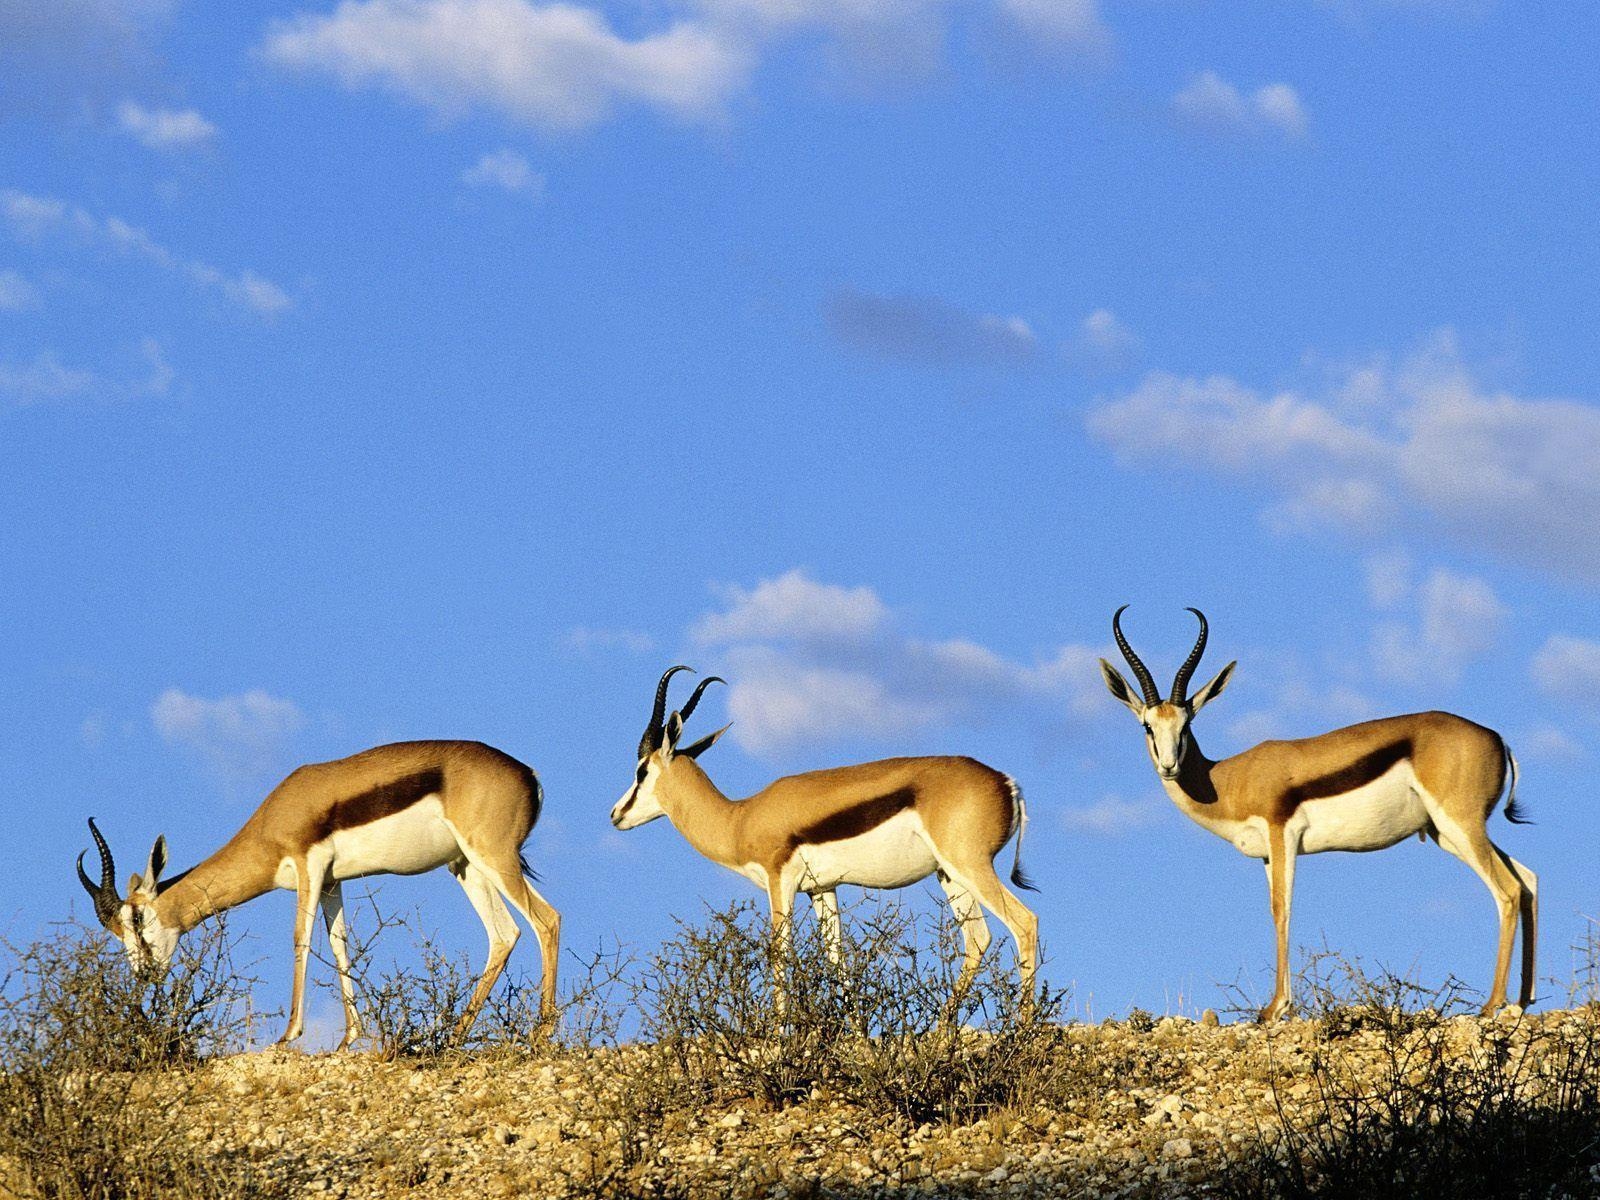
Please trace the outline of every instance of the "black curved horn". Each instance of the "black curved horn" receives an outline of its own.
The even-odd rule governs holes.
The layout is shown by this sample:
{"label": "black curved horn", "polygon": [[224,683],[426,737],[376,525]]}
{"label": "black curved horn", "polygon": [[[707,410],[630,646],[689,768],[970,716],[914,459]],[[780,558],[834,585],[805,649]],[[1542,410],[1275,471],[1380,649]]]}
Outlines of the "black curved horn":
{"label": "black curved horn", "polygon": [[1155,704],[1160,702],[1159,690],[1148,670],[1135,653],[1120,629],[1120,617],[1129,605],[1124,605],[1115,612],[1113,619],[1114,636],[1119,649],[1136,675],[1146,704]]}
{"label": "black curved horn", "polygon": [[88,825],[99,854],[101,863],[101,880],[98,886],[91,881],[82,866],[83,851],[78,858],[78,872],[81,883],[93,899],[96,915],[103,925],[108,925],[118,906],[118,900],[115,888],[115,870],[113,857],[108,845],[96,826],[94,819],[90,817]]}
{"label": "black curved horn", "polygon": [[710,676],[699,682],[687,702],[680,711],[680,716],[685,722],[691,716],[705,690],[714,683],[721,683],[726,684],[726,680],[716,676]]}
{"label": "black curved horn", "polygon": [[1183,703],[1186,699],[1187,686],[1194,671],[1201,659],[1208,637],[1208,623],[1203,613],[1196,608],[1190,606],[1187,610],[1194,614],[1200,622],[1200,631],[1194,647],[1176,674],[1172,688],[1171,699],[1173,703]]}
{"label": "black curved horn", "polygon": [[673,675],[681,671],[693,671],[686,665],[675,665],[667,670],[661,678],[657,689],[651,719],[639,743],[639,755],[641,759],[652,753],[661,746],[664,734],[666,704],[669,682]]}

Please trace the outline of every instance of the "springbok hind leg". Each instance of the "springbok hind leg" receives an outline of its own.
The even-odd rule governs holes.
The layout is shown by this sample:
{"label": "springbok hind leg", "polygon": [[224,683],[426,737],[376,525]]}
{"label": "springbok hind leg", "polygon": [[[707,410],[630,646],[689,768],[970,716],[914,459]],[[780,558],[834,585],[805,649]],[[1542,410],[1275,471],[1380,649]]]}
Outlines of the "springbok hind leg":
{"label": "springbok hind leg", "polygon": [[1039,952],[1037,916],[1001,882],[994,870],[992,860],[966,864],[965,869],[955,864],[941,864],[942,873],[949,877],[949,882],[969,892],[1004,924],[1015,940],[1017,949],[1021,1000],[1026,1005],[1033,1005]]}
{"label": "springbok hind leg", "polygon": [[488,957],[475,989],[456,1025],[454,1036],[459,1042],[469,1032],[487,998],[501,974],[512,950],[519,939],[520,932],[487,873],[470,862],[463,862],[451,868],[483,924],[489,940]]}
{"label": "springbok hind leg", "polygon": [[[1474,871],[1489,889],[1495,901],[1499,917],[1499,929],[1495,971],[1489,995],[1481,1010],[1484,1015],[1491,1015],[1505,1005],[1511,957],[1519,912],[1527,912],[1523,884],[1517,872],[1505,862],[1482,828],[1464,829],[1453,823],[1435,818],[1440,845]],[[1524,942],[1525,967],[1529,966],[1530,949]],[[1531,990],[1531,978],[1524,980],[1524,990]]]}
{"label": "springbok hind leg", "polygon": [[1522,888],[1520,903],[1521,929],[1521,980],[1518,1003],[1523,1009],[1531,1006],[1535,1000],[1538,911],[1538,879],[1535,873],[1495,846],[1495,852],[1516,877]]}

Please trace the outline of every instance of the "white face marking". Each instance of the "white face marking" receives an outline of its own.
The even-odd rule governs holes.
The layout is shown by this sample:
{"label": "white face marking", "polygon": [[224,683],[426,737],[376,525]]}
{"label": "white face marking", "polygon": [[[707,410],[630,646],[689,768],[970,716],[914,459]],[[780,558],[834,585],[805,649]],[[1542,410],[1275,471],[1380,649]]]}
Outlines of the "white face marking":
{"label": "white face marking", "polygon": [[136,973],[152,970],[164,971],[169,967],[176,950],[179,934],[177,930],[165,925],[149,903],[136,903],[124,902],[119,915],[122,932],[121,940],[130,965]]}
{"label": "white face marking", "polygon": [[619,830],[630,830],[664,815],[665,811],[660,803],[657,786],[662,772],[662,751],[657,751],[640,761],[637,767],[634,782],[613,807],[610,816],[611,823]]}
{"label": "white face marking", "polygon": [[1144,706],[1139,715],[1146,736],[1147,748],[1152,760],[1163,779],[1171,780],[1177,778],[1183,757],[1189,746],[1188,728],[1193,715],[1187,706],[1164,702],[1153,705]]}

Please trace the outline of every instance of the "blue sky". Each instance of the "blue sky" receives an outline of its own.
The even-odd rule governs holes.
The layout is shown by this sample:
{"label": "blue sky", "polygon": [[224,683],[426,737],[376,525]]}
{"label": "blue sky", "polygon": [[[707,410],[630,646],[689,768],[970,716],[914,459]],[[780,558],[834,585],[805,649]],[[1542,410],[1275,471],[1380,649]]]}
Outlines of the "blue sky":
{"label": "blue sky", "polygon": [[[1094,666],[1120,603],[1137,646],[1167,678],[1191,640],[1190,603],[1213,621],[1207,673],[1237,657],[1235,682],[1197,726],[1213,756],[1375,715],[1444,707],[1500,729],[1520,756],[1533,826],[1491,832],[1542,876],[1544,970],[1560,977],[1596,897],[1593,777],[1600,751],[1600,341],[1595,12],[1449,0],[1169,4],[1125,0],[662,0],[554,5],[532,0],[349,0],[208,8],[165,0],[72,0],[41,13],[0,4],[0,712],[0,755],[27,838],[0,888],[5,928],[23,935],[84,902],[70,867],[96,814],[130,872],[162,831],[180,868],[216,846],[289,768],[402,737],[479,737],[531,763],[546,782],[549,808],[528,849],[577,952],[614,937],[646,950],[702,903],[756,895],[659,824],[623,837],[607,826],[661,669],[681,659],[733,681],[696,719],[736,724],[704,765],[734,795],[788,771],[907,752],[969,752],[1019,777],[1032,807],[1028,849],[1052,977],[1095,1013],[1219,1003],[1219,981],[1265,990],[1272,942],[1261,868],[1169,809],[1128,715],[1104,693]],[[1480,882],[1437,848],[1409,842],[1380,855],[1310,858],[1299,873],[1294,938],[1487,986],[1494,909]],[[386,884],[384,907],[414,908],[477,960],[482,936],[465,900],[445,876]],[[274,1000],[287,987],[288,895],[248,908]]]}

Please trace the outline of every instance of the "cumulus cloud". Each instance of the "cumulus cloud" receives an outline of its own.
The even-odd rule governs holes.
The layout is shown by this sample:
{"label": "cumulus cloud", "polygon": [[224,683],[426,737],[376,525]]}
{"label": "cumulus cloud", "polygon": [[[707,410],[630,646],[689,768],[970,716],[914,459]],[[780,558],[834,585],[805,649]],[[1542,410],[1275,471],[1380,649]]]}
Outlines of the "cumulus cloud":
{"label": "cumulus cloud", "polygon": [[831,332],[849,346],[883,357],[919,363],[948,364],[963,362],[1015,365],[1035,359],[1040,341],[1024,317],[974,313],[933,297],[876,295],[843,288],[828,299],[824,315]]}
{"label": "cumulus cloud", "polygon": [[535,199],[543,195],[546,181],[543,175],[534,171],[525,156],[509,148],[483,154],[475,164],[464,171],[461,177],[463,183],[475,188],[493,188]]}
{"label": "cumulus cloud", "polygon": [[1111,371],[1126,367],[1138,349],[1138,338],[1108,309],[1097,309],[1082,320],[1076,336],[1067,346],[1068,358],[1080,365],[1093,370]]}
{"label": "cumulus cloud", "polygon": [[155,240],[148,232],[115,216],[98,217],[83,208],[54,198],[31,195],[14,189],[0,190],[0,214],[19,236],[38,238],[55,232],[142,261],[188,281],[191,285],[216,294],[263,317],[277,316],[292,307],[292,300],[280,287],[250,271],[230,273],[203,261],[179,256]]}
{"label": "cumulus cloud", "polygon": [[331,75],[349,88],[380,86],[450,117],[480,106],[532,125],[556,130],[589,127],[624,105],[645,106],[688,121],[717,117],[731,94],[741,87],[751,66],[746,48],[702,23],[682,19],[660,31],[633,40],[618,34],[598,11],[570,3],[535,4],[527,0],[343,0],[331,14],[304,14],[274,25],[261,51],[278,65]]}
{"label": "cumulus cloud", "polygon": [[1291,138],[1303,137],[1309,129],[1309,115],[1295,88],[1282,82],[1263,85],[1246,94],[1213,71],[1204,71],[1173,97],[1172,106],[1179,117],[1189,124],[1216,133],[1276,134]]}
{"label": "cumulus cloud", "polygon": [[1531,663],[1531,675],[1542,692],[1555,699],[1593,708],[1600,708],[1600,642],[1564,634],[1552,634],[1535,655]]}
{"label": "cumulus cloud", "polygon": [[752,754],[775,757],[817,743],[898,738],[961,725],[976,725],[998,714],[1029,714],[1043,726],[1057,729],[1071,714],[1099,711],[1097,651],[1081,646],[1063,646],[1029,663],[1016,662],[970,640],[926,640],[903,631],[904,619],[870,588],[820,583],[798,569],[748,588],[724,588],[721,608],[704,615],[690,630],[693,641],[717,655],[717,671],[731,680],[728,702],[735,738]]}
{"label": "cumulus cloud", "polygon": [[1397,367],[1359,367],[1364,383],[1355,393],[1338,378],[1267,394],[1223,375],[1201,379],[1153,372],[1128,394],[1096,406],[1088,417],[1088,429],[1124,461],[1188,466],[1238,480],[1273,497],[1264,515],[1284,529],[1326,527],[1380,535],[1398,522],[1422,522],[1477,548],[1589,582],[1600,581],[1600,446],[1600,408],[1581,402],[1526,398],[1483,388],[1463,365],[1447,333]]}
{"label": "cumulus cloud", "polygon": [[0,311],[16,312],[35,307],[40,299],[38,289],[17,271],[0,271]]}
{"label": "cumulus cloud", "polygon": [[305,717],[296,705],[258,689],[208,700],[170,687],[154,701],[149,712],[153,727],[164,741],[193,754],[225,782],[245,782],[269,773],[280,767],[289,739],[305,725]]}
{"label": "cumulus cloud", "polygon": [[216,126],[195,110],[148,109],[132,101],[126,101],[118,109],[118,121],[123,130],[148,148],[165,151],[197,148],[212,142],[217,134]]}

